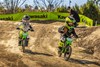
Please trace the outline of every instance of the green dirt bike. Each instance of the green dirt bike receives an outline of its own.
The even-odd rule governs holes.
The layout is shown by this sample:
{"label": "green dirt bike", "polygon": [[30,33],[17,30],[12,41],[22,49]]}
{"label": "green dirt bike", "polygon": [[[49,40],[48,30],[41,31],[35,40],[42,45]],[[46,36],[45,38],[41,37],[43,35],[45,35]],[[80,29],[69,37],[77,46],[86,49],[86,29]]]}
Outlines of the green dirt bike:
{"label": "green dirt bike", "polygon": [[[28,46],[28,39],[29,41],[28,35],[28,31],[23,30],[23,29],[18,28],[16,29],[21,30],[23,31],[21,39],[21,45],[19,46],[22,46],[22,51],[25,52],[25,47]],[[27,30],[34,31],[33,29],[29,29]]]}
{"label": "green dirt bike", "polygon": [[68,61],[71,55],[72,51],[72,47],[71,46],[72,42],[72,38],[69,38],[69,37],[65,39],[64,44],[61,50],[58,50],[58,54],[60,58],[63,52],[64,55],[64,59],[67,61]]}
{"label": "green dirt bike", "polygon": [[21,44],[23,52],[25,52],[25,48],[28,44],[27,40],[28,42],[27,38],[28,34],[28,32],[23,31],[25,32],[22,34],[22,37]]}

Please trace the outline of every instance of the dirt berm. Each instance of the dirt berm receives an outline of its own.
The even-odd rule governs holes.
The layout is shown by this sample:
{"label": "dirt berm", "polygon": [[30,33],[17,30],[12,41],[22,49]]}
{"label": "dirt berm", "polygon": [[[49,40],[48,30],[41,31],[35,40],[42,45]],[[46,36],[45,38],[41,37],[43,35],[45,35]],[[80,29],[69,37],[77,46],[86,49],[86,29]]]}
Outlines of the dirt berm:
{"label": "dirt berm", "polygon": [[99,38],[100,40],[100,27],[82,28],[76,28],[76,31],[79,36],[79,38],[77,39],[74,38],[74,40],[72,46],[73,51],[71,57],[69,61],[65,61],[62,57],[58,57],[57,52],[57,48],[60,35],[58,32],[58,28],[64,24],[63,22],[49,21],[43,22],[39,22],[35,21],[31,23],[31,24],[35,31],[33,32],[29,32],[30,36],[29,46],[26,48],[26,52],[25,53],[21,52],[21,47],[18,46],[18,30],[16,30],[16,26],[18,23],[19,22],[2,21],[0,21],[0,67],[100,67],[100,44]]}

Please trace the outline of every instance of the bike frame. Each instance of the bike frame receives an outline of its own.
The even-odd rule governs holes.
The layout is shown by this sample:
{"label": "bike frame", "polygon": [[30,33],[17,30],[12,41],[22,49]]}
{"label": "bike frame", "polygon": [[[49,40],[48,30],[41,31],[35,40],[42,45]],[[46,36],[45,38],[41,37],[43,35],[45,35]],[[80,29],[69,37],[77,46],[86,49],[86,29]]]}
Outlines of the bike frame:
{"label": "bike frame", "polygon": [[67,47],[72,45],[72,38],[66,38],[65,43],[64,41],[64,46],[62,47],[62,51],[60,52],[64,53],[68,50],[66,50]]}
{"label": "bike frame", "polygon": [[28,33],[29,32],[23,32],[22,36],[22,40],[21,44],[23,45],[23,40],[27,39]]}

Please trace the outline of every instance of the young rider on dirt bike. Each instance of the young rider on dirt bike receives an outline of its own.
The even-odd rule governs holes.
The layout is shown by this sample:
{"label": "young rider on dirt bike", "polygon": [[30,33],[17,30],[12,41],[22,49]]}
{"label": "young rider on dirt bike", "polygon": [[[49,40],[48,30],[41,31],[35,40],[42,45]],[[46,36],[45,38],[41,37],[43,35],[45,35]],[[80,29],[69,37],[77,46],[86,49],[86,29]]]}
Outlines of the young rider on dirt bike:
{"label": "young rider on dirt bike", "polygon": [[70,37],[71,37],[71,35],[72,33],[74,37],[77,38],[78,38],[78,37],[74,29],[74,20],[75,22],[74,18],[68,17],[67,17],[65,21],[66,25],[59,28],[58,31],[60,34],[61,32],[61,37],[59,38],[61,38],[59,43],[58,50],[58,51],[62,50],[62,48],[64,45],[65,38]]}
{"label": "young rider on dirt bike", "polygon": [[[22,35],[24,31],[28,32],[30,30],[31,31],[35,31],[31,28],[33,27],[29,24],[30,16],[26,15],[24,15],[22,19],[22,22],[18,24],[17,29],[17,30],[21,30],[19,32],[19,46],[21,46]],[[29,36],[27,38],[27,45],[25,46],[28,46]]]}
{"label": "young rider on dirt bike", "polygon": [[70,16],[66,18],[65,21],[66,26],[68,29],[68,31],[71,35],[72,33],[74,37],[77,38],[78,38],[78,36],[75,31],[74,29],[74,27],[75,29],[74,24],[76,20],[72,17]]}

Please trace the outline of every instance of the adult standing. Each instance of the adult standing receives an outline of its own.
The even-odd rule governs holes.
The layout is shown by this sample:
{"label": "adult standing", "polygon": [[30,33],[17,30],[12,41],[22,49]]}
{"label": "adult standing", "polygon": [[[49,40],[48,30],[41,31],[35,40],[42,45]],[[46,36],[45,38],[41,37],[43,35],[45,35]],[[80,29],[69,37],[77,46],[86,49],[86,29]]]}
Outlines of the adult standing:
{"label": "adult standing", "polygon": [[78,24],[76,23],[80,22],[80,18],[77,12],[78,11],[76,11],[72,9],[71,8],[69,5],[68,10],[69,14],[70,12],[70,16],[72,16],[76,21],[75,20],[74,25],[76,28]]}

